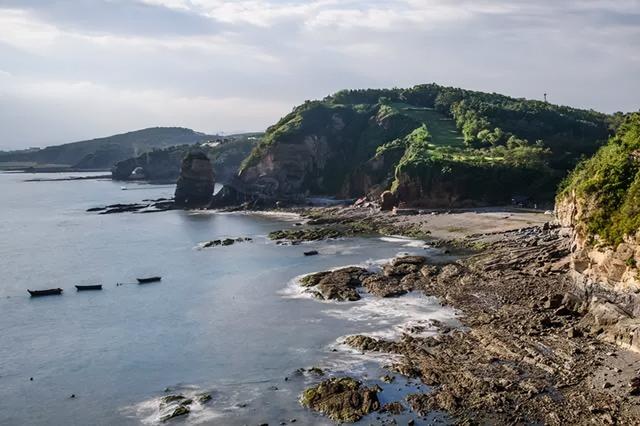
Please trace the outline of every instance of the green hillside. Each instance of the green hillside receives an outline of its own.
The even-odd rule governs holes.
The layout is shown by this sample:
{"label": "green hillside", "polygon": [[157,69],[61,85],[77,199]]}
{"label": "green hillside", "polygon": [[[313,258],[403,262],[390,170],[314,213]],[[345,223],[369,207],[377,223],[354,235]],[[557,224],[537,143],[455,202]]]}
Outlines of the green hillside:
{"label": "green hillside", "polygon": [[38,150],[7,152],[0,153],[0,163],[21,163],[25,165],[43,165],[47,164],[64,165],[80,169],[108,169],[120,160],[139,155],[157,148],[163,148],[177,145],[192,144],[208,140],[212,137],[189,129],[173,127],[156,127],[100,138],[48,147]]}
{"label": "green hillside", "polygon": [[[266,197],[292,197],[306,193],[348,196],[357,196],[386,189],[392,189],[401,201],[416,204],[459,205],[508,202],[513,194],[521,194],[540,201],[552,201],[558,183],[584,157],[591,156],[610,137],[612,117],[602,113],[501,95],[427,84],[405,89],[381,89],[343,90],[320,101],[307,101],[267,130],[265,137],[243,164],[241,178],[248,190]],[[449,199],[443,199],[441,194],[450,194]]]}
{"label": "green hillside", "polygon": [[564,182],[562,190],[558,196],[560,202],[572,196],[583,213],[577,226],[581,232],[610,244],[619,244],[625,235],[634,235],[640,228],[640,113],[631,113],[626,116],[615,135],[591,158],[581,163]]}

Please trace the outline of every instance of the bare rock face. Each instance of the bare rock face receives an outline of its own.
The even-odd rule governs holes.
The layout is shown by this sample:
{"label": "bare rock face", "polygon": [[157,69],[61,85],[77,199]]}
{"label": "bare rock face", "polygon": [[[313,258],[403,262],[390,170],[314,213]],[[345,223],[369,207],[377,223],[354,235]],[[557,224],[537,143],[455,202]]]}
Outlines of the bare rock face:
{"label": "bare rock face", "polygon": [[380,203],[382,212],[383,211],[391,211],[397,204],[395,195],[390,191],[385,191],[381,194],[380,199]]}
{"label": "bare rock face", "polygon": [[210,160],[203,152],[189,152],[182,161],[180,176],[177,181],[175,195],[175,201],[176,205],[187,207],[200,207],[207,206],[212,200],[214,189],[214,175]]}
{"label": "bare rock face", "polygon": [[592,208],[588,199],[579,198],[574,191],[565,195],[557,202],[555,212],[558,221],[571,238],[570,274],[574,280],[577,292],[585,297],[588,308],[588,313],[583,321],[587,327],[591,325],[594,330],[602,329],[601,337],[605,340],[636,351],[640,352],[640,234],[626,236],[623,242],[615,246],[611,246],[592,241],[586,228],[584,219]]}

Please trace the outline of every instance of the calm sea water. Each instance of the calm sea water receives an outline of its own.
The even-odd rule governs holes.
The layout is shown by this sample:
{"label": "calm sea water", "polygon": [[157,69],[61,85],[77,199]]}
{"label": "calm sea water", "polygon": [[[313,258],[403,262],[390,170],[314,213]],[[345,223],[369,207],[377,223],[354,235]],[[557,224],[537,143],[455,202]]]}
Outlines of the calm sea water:
{"label": "calm sea water", "polygon": [[[280,247],[264,238],[268,232],[293,225],[291,219],[243,214],[194,213],[179,211],[149,214],[98,215],[84,212],[87,208],[113,203],[171,196],[173,187],[130,184],[127,192],[109,180],[50,182],[23,182],[32,175],[0,174],[0,374],[0,425],[80,425],[151,424],[159,422],[158,399],[167,392],[189,395],[202,391],[211,392],[213,400],[204,405],[195,405],[191,414],[173,422],[181,424],[274,424],[296,418],[299,424],[327,424],[327,420],[298,406],[298,394],[318,378],[295,374],[295,369],[321,366],[331,374],[349,373],[384,386],[382,402],[398,399],[418,385],[400,381],[388,386],[376,380],[383,373],[376,360],[348,350],[339,343],[342,336],[357,333],[393,335],[410,323],[453,318],[453,313],[426,297],[415,294],[381,301],[366,296],[362,301],[344,304],[319,302],[300,294],[293,280],[302,274],[349,264],[368,264],[405,252],[438,255],[403,239],[354,239]],[[207,240],[236,236],[252,237],[255,242],[200,250],[197,244]],[[64,288],[64,295],[30,299],[25,289]],[[137,276],[162,275],[161,284],[116,286],[117,282],[132,283]],[[76,293],[74,284],[103,283],[104,291]],[[306,257],[301,252],[311,249],[320,251],[320,256]]]}

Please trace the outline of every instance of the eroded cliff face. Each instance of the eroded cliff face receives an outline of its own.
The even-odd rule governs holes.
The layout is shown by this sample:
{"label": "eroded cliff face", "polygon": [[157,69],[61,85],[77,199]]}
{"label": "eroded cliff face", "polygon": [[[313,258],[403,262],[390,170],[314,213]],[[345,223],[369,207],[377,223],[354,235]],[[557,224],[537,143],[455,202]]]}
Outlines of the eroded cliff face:
{"label": "eroded cliff face", "polygon": [[360,167],[368,170],[367,161],[374,161],[375,151],[382,141],[391,140],[406,133],[419,126],[418,122],[408,117],[400,115],[384,115],[377,109],[362,111],[343,106],[329,108],[322,105],[306,106],[286,117],[267,133],[267,143],[260,147],[260,151],[241,171],[234,183],[240,190],[257,198],[299,200],[310,194],[337,196],[360,196],[372,186],[379,185],[384,176],[376,174],[364,177],[356,172]]}
{"label": "eroded cliff face", "polygon": [[567,231],[571,240],[570,272],[575,283],[577,292],[585,302],[588,313],[584,320],[594,332],[599,332],[603,339],[640,352],[640,272],[638,268],[640,261],[640,232],[625,237],[623,242],[614,246],[604,244],[595,237],[590,236],[586,229],[585,220],[590,210],[590,200],[579,196],[573,191],[566,194],[558,200],[556,207],[556,215],[559,222]]}

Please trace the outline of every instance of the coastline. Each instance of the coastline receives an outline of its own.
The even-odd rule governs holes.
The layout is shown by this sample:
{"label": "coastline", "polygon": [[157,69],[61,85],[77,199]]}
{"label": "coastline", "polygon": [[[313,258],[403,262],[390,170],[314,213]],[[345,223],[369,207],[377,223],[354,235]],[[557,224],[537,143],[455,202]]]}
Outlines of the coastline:
{"label": "coastline", "polygon": [[559,424],[591,422],[632,424],[640,415],[640,411],[631,387],[640,365],[638,355],[599,340],[591,320],[576,305],[575,288],[568,274],[569,239],[564,230],[551,223],[553,217],[548,214],[496,209],[401,216],[354,207],[317,207],[297,210],[313,227],[352,227],[355,223],[367,233],[394,230],[398,236],[425,238],[430,246],[471,249],[427,282],[422,290],[425,295],[437,297],[444,305],[461,312],[462,328],[444,327],[437,336],[419,337],[404,335],[399,341],[353,337],[352,347],[365,353],[388,354],[390,359],[400,355],[404,361],[387,366],[391,374],[401,374],[431,387],[431,392],[409,395],[404,402],[417,414],[424,415],[434,411],[444,411],[461,424],[492,423],[530,423]]}

